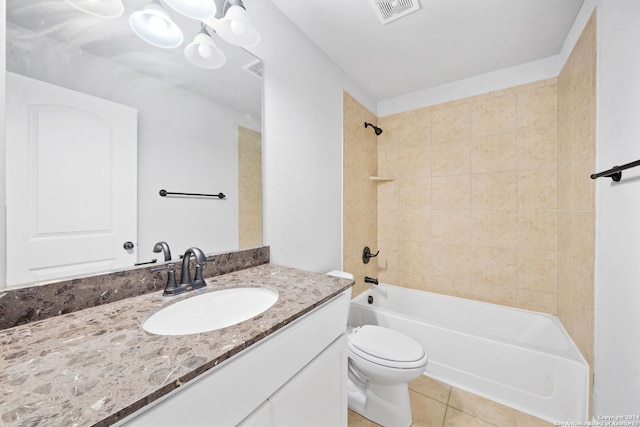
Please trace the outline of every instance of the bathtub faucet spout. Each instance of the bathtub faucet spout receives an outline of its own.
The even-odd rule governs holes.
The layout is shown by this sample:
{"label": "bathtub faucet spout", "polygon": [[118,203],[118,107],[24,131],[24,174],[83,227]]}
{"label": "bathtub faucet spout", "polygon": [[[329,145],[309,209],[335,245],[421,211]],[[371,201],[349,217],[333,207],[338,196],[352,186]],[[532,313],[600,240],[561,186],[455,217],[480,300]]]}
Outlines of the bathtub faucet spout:
{"label": "bathtub faucet spout", "polygon": [[364,280],[366,284],[367,283],[370,283],[376,285],[378,285],[378,281],[377,279],[366,276]]}

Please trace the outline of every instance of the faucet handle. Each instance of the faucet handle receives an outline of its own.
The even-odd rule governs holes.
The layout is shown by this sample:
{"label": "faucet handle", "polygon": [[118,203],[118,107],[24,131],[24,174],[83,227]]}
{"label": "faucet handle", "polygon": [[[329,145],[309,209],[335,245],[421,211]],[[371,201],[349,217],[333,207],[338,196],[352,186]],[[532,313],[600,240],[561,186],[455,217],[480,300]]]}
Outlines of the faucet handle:
{"label": "faucet handle", "polygon": [[159,268],[151,269],[150,272],[157,272],[166,270],[168,271],[167,278],[167,283],[163,292],[163,296],[177,295],[186,291],[186,287],[178,285],[176,281],[175,274],[175,267],[173,263],[169,263],[164,266]]}
{"label": "faucet handle", "polygon": [[206,286],[206,283],[203,277],[203,268],[201,264],[196,264],[195,269],[195,275],[194,279],[192,283],[192,289],[199,289]]}
{"label": "faucet handle", "polygon": [[186,292],[186,287],[178,286],[176,281],[175,274],[175,270],[172,268],[168,270],[167,284],[163,293],[164,296],[175,295]]}

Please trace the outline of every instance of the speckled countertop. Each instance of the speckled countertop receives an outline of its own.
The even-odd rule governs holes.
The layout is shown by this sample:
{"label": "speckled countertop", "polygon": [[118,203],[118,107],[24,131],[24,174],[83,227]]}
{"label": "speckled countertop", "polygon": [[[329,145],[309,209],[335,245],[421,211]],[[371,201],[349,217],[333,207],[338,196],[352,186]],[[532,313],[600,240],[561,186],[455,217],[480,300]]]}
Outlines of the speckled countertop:
{"label": "speckled countertop", "polygon": [[[167,298],[156,292],[0,331],[0,426],[105,426],[110,425],[166,394],[303,315],[351,286],[353,281],[270,264],[259,266],[207,279],[208,286],[200,291],[194,291],[182,296]],[[204,292],[239,286],[269,287],[278,291],[280,297],[271,308],[253,319],[216,331],[184,336],[159,336],[148,333],[141,328],[141,322],[152,312],[167,304]]]}

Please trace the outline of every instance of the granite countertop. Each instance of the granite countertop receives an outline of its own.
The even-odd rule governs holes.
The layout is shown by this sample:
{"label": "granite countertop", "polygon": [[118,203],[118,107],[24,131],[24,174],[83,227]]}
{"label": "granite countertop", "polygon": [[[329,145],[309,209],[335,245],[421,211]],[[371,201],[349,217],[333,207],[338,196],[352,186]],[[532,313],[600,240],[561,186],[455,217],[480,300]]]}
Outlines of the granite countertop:
{"label": "granite countertop", "polygon": [[[184,384],[296,319],[350,287],[353,281],[271,264],[263,265],[207,279],[208,287],[176,297],[162,297],[160,291],[0,331],[0,426],[105,426],[110,425]],[[141,323],[151,312],[171,303],[200,293],[240,286],[268,287],[278,291],[280,297],[272,307],[257,317],[220,330],[184,336],[162,336],[150,334],[141,328]]]}

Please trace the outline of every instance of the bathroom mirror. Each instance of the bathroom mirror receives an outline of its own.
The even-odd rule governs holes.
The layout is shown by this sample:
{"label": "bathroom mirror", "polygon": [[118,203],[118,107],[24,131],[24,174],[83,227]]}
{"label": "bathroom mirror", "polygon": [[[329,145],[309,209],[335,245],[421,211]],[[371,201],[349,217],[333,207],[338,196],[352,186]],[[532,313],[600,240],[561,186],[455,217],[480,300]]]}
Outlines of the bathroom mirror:
{"label": "bathroom mirror", "polygon": [[[152,252],[156,242],[167,241],[175,261],[189,246],[197,246],[208,254],[262,245],[261,139],[262,65],[260,60],[244,49],[228,44],[212,33],[215,43],[226,55],[226,63],[219,69],[203,69],[192,64],[185,58],[184,50],[200,30],[200,22],[182,16],[167,7],[168,14],[184,33],[183,45],[173,49],[160,48],[147,43],[135,35],[128,24],[130,15],[147,5],[149,0],[124,0],[124,14],[115,18],[104,18],[85,13],[64,0],[6,0],[7,122],[12,112],[12,100],[23,97],[13,80],[27,76],[27,84],[45,84],[57,91],[118,106],[134,115],[134,150],[129,157],[133,171],[110,165],[114,177],[132,176],[125,184],[133,194],[132,203],[123,203],[135,226],[129,236],[102,246],[117,254],[126,253],[129,257],[125,268],[157,259],[158,263],[164,262],[163,254]],[[16,214],[7,213],[7,289],[34,283],[121,269],[99,262],[87,263],[86,269],[47,268],[33,280],[10,280],[13,252],[24,258],[25,248],[16,250],[10,232],[16,225],[16,215],[40,226],[43,221],[33,213],[33,206],[39,203],[57,211],[60,216],[104,203],[117,195],[107,178],[103,188],[83,188],[82,183],[92,174],[100,175],[101,169],[73,159],[84,150],[97,158],[98,154],[83,144],[76,149],[37,151],[38,161],[61,165],[50,174],[70,186],[37,185],[37,201],[25,202],[28,208]],[[11,181],[9,174],[20,161],[12,157],[10,124],[7,129],[7,205],[12,193],[25,194],[35,187],[29,182],[24,193],[15,190],[25,179]],[[83,252],[71,242],[65,250],[28,249],[35,259],[57,253]],[[224,194],[225,198],[182,195],[160,196],[160,190],[177,193]],[[81,129],[83,125],[72,122],[63,125],[53,119],[48,126]],[[86,222],[115,222],[108,207],[103,219],[91,217]],[[83,195],[65,198],[65,194],[78,194],[79,187]],[[77,227],[84,234],[84,218]]]}

